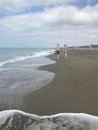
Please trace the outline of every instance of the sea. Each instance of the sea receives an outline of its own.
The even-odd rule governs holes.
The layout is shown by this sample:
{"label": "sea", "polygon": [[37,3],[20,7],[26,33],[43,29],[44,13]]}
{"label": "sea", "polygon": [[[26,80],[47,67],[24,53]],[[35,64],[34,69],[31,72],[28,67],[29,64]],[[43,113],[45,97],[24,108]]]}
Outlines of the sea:
{"label": "sea", "polygon": [[82,113],[61,113],[54,115],[50,115],[40,116],[28,113],[25,112],[25,106],[24,97],[30,93],[32,93],[35,91],[37,91],[48,84],[54,79],[55,75],[53,72],[52,72],[41,70],[38,68],[41,66],[52,64],[56,63],[55,62],[47,57],[48,55],[53,54],[54,54],[54,50],[50,48],[0,48],[0,130],[98,130],[98,117]]}
{"label": "sea", "polygon": [[24,96],[25,96],[32,92],[37,90],[51,82],[55,76],[55,74],[51,72],[41,70],[37,69],[41,66],[52,64],[56,63],[55,62],[55,61],[50,60],[47,56],[54,53],[54,50],[49,48],[0,48],[0,110],[15,109],[19,109],[24,110],[25,108],[23,100]]}

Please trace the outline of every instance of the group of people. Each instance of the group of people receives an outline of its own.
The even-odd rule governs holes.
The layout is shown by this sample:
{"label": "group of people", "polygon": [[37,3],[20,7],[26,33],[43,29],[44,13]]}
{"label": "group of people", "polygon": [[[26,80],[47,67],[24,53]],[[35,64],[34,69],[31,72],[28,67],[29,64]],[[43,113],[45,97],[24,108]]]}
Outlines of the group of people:
{"label": "group of people", "polygon": [[58,43],[55,48],[56,53],[57,57],[57,60],[59,60],[61,51],[65,52],[64,53],[65,60],[67,57],[67,47],[66,43],[62,49],[61,47]]}

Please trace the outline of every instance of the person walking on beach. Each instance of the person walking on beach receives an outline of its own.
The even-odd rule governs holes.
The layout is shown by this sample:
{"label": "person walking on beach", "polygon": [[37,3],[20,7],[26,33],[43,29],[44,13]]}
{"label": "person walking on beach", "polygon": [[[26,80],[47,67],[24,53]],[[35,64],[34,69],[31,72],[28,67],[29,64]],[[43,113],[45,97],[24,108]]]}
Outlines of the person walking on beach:
{"label": "person walking on beach", "polygon": [[59,60],[61,48],[59,44],[57,44],[55,50],[56,50],[57,60]]}
{"label": "person walking on beach", "polygon": [[63,49],[64,53],[65,60],[67,57],[67,45],[65,44]]}

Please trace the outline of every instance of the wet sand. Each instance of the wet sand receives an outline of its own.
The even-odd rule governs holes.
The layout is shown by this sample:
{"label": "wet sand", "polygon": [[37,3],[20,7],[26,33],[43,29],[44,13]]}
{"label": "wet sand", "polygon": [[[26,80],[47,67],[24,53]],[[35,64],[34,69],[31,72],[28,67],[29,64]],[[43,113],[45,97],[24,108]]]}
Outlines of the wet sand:
{"label": "wet sand", "polygon": [[[25,111],[31,113],[39,115],[50,115],[58,113],[86,113],[96,115],[98,116],[98,50],[94,50],[74,49],[68,51],[68,57],[65,61],[64,56],[64,54],[61,55],[60,60],[56,63],[54,64],[41,67],[40,69],[48,71],[55,73],[55,77],[51,83],[44,87],[39,90],[32,92],[25,98],[25,102],[26,106],[25,107]],[[52,60],[56,60],[56,56],[55,54],[48,57],[52,59]]]}

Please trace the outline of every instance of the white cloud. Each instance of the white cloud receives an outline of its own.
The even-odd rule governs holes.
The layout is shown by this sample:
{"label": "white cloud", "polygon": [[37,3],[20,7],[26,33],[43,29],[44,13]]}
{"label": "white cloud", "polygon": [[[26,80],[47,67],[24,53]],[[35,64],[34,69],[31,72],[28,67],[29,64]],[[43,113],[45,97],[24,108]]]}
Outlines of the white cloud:
{"label": "white cloud", "polygon": [[0,0],[0,9],[1,11],[5,11],[12,12],[12,11],[17,12],[22,8],[25,7],[25,4],[23,0]]}
{"label": "white cloud", "polygon": [[87,7],[83,9],[80,10],[73,6],[62,6],[55,8],[50,9],[46,9],[45,11],[40,13],[36,13],[21,15],[17,16],[9,17],[2,18],[0,22],[1,24],[9,29],[16,30],[21,30],[25,31],[25,29],[27,30],[32,29],[32,30],[44,29],[60,27],[70,25],[89,25],[98,24],[98,5],[94,7]]}
{"label": "white cloud", "polygon": [[20,12],[18,11],[25,9],[23,8],[27,8],[35,6],[43,6],[56,5],[54,6],[59,5],[61,5],[71,3],[75,3],[79,0],[0,0],[0,9],[1,11],[16,12]]}
{"label": "white cloud", "polygon": [[[0,28],[2,28],[3,35],[7,35],[6,38],[7,41],[12,40],[12,39],[18,42],[20,41],[24,43],[26,42],[28,43],[32,42],[39,43],[37,42],[46,43],[55,43],[59,41],[63,42],[67,42],[75,44],[85,43],[95,41],[97,44],[98,42],[98,5],[92,7],[90,6],[88,6],[82,9],[79,9],[74,6],[62,6],[56,7],[51,9],[47,8],[42,12],[36,13],[27,14],[14,16],[5,17],[1,19],[0,20]],[[0,37],[2,37],[2,33],[1,35]]]}

